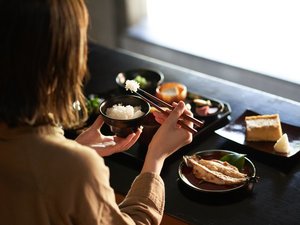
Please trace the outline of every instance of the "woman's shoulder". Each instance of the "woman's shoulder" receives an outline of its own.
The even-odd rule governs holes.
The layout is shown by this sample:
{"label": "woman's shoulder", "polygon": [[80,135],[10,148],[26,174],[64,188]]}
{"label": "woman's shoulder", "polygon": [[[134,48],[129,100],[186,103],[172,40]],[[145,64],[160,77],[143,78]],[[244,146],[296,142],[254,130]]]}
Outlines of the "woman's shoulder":
{"label": "woman's shoulder", "polygon": [[93,149],[82,145],[73,140],[70,140],[60,136],[56,136],[48,135],[39,140],[40,148],[31,153],[31,164],[37,179],[40,182],[44,189],[47,185],[56,186],[59,188],[67,184],[73,186],[79,185],[82,183],[92,183],[96,181],[104,183],[108,178],[109,174],[108,169],[105,165],[103,158],[96,153]]}
{"label": "woman's shoulder", "polygon": [[85,170],[89,170],[94,167],[101,167],[105,166],[103,158],[96,153],[96,151],[89,147],[80,144],[73,140],[68,139],[64,138],[58,139],[53,138],[48,140],[48,144],[51,156],[51,161],[55,161],[62,164],[65,167],[72,168],[72,170],[79,170],[78,172]]}
{"label": "woman's shoulder", "polygon": [[109,187],[109,169],[105,166],[103,158],[97,154],[94,150],[88,147],[81,145],[75,141],[60,137],[49,136],[40,141],[43,142],[44,149],[40,149],[40,156],[35,157],[35,161],[33,164],[37,185],[39,186],[40,192],[45,199],[47,206],[50,210],[57,207],[61,208],[61,212],[68,212],[70,210],[79,217],[79,213],[82,213],[81,208],[85,210],[82,216],[86,214],[94,212],[96,216],[98,213],[93,211],[99,208],[100,201],[105,194]]}

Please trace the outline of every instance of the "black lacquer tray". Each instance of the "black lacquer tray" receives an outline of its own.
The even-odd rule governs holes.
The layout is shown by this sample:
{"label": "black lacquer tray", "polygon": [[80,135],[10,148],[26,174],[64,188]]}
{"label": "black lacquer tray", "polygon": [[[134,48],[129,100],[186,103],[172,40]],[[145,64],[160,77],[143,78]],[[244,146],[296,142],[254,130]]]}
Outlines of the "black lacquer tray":
{"label": "black lacquer tray", "polygon": [[292,157],[300,151],[300,127],[294,126],[295,125],[285,123],[281,121],[282,131],[288,135],[289,139],[290,149],[290,153],[279,153],[274,150],[274,146],[275,142],[252,142],[246,141],[246,131],[245,116],[254,116],[260,114],[256,112],[248,109],[236,119],[236,120],[221,128],[214,132],[219,135],[232,141],[242,145],[247,146],[258,151],[259,151],[285,158]]}
{"label": "black lacquer tray", "polygon": [[[197,118],[204,121],[204,126],[200,128],[196,127],[195,128],[198,132],[194,135],[194,139],[201,135],[201,136],[208,135],[214,131],[228,124],[230,120],[231,108],[229,104],[220,100],[200,95],[200,94],[188,92],[185,102],[191,104],[191,110]],[[143,162],[146,154],[147,146],[155,132],[160,126],[155,122],[153,118],[149,118],[144,121],[143,128],[144,126],[143,132],[137,143],[133,146],[127,151],[120,153],[136,161]],[[198,98],[208,100],[212,102],[217,102],[222,104],[222,110],[214,116],[210,116],[206,117],[197,116],[195,112],[195,107],[193,103],[193,98]],[[72,139],[75,139],[77,135],[78,135],[86,128],[91,125],[96,118],[100,114],[94,114],[93,116],[92,114],[83,127],[77,128],[78,129],[65,130],[65,136]],[[120,89],[115,89],[102,93],[95,93],[94,95],[102,99],[106,99],[110,97],[120,95],[124,95],[124,92],[120,91]],[[107,135],[112,135],[112,134],[108,125],[104,124],[101,130],[101,132]]]}

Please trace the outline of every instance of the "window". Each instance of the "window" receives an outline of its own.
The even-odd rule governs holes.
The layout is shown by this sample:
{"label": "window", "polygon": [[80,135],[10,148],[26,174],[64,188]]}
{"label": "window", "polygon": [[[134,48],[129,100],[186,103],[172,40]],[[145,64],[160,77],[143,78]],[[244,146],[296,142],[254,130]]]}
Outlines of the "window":
{"label": "window", "polygon": [[300,67],[298,62],[300,58],[300,13],[297,12],[299,8],[296,0],[253,0],[249,1],[229,0],[225,1],[217,0],[147,0],[147,16],[143,23],[143,37],[149,41],[176,50],[234,66],[300,84]]}

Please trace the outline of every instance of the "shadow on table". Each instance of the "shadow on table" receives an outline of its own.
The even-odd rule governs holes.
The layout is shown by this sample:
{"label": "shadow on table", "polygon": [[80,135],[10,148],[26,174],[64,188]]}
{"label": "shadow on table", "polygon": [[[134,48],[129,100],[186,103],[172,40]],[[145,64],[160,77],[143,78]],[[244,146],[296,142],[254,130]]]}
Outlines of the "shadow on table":
{"label": "shadow on table", "polygon": [[194,202],[200,202],[204,204],[211,205],[226,205],[231,204],[242,201],[242,200],[246,198],[252,197],[256,194],[253,191],[253,187],[249,188],[244,187],[240,189],[222,193],[217,193],[203,192],[193,189],[189,187],[183,182],[182,182],[179,178],[177,183],[180,191],[185,197]]}

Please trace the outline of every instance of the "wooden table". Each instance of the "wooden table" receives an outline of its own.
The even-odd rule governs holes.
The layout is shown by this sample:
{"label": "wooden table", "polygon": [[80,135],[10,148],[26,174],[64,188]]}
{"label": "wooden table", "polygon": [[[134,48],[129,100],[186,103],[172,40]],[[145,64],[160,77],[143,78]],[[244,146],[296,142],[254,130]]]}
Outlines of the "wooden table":
{"label": "wooden table", "polygon": [[[289,158],[280,157],[260,152],[226,139],[213,132],[197,136],[191,144],[181,149],[167,160],[161,175],[165,183],[166,191],[166,200],[165,213],[180,221],[184,221],[188,224],[211,224],[215,225],[222,224],[300,224],[300,159],[299,154]],[[110,50],[90,43],[89,61],[88,61],[91,77],[86,86],[86,94],[105,92],[117,87],[115,81],[115,77],[119,72],[137,68],[145,68],[159,70],[165,74],[165,81],[177,81],[185,84],[189,91],[212,97],[229,103],[231,107],[231,121],[235,120],[247,109],[251,109],[262,114],[279,113],[282,121],[300,127],[300,103],[225,81],[187,69],[142,56],[127,52]],[[178,167],[184,154],[191,154],[208,149],[226,149],[247,154],[257,168],[257,174],[260,178],[253,191],[247,194],[235,193],[227,195],[212,195],[193,191],[178,180]],[[110,182],[115,191],[122,195],[126,194],[133,180],[139,173],[141,166],[141,162],[137,162],[133,159],[126,157],[121,153],[105,159],[106,163],[110,167],[111,178]],[[173,221],[165,224],[176,224]]]}

